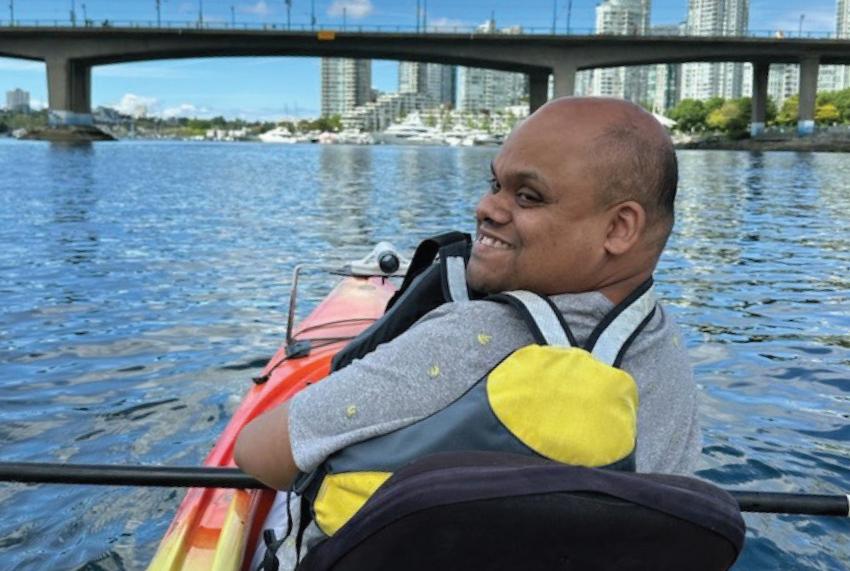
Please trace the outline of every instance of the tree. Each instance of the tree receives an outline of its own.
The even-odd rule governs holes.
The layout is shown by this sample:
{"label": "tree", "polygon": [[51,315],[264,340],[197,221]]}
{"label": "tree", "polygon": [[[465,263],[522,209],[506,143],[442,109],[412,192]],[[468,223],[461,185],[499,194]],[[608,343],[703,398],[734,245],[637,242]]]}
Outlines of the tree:
{"label": "tree", "polygon": [[771,97],[768,97],[766,107],[766,113],[765,122],[769,124],[774,122],[776,118],[778,111],[776,103]]}
{"label": "tree", "polygon": [[780,125],[795,125],[798,119],[799,95],[795,95],[790,97],[784,101],[776,117],[776,123]]}
{"label": "tree", "polygon": [[322,131],[339,132],[342,128],[340,115],[330,115],[332,116],[318,118],[314,123],[313,121],[312,129]]}
{"label": "tree", "polygon": [[716,96],[708,99],[704,102],[704,107],[706,111],[706,114],[710,113],[715,110],[721,108],[727,101],[722,97]]}
{"label": "tree", "polygon": [[747,135],[751,108],[751,101],[748,97],[738,99],[724,101],[722,105],[716,108],[709,113],[706,119],[706,124],[710,129],[723,132],[732,138],[742,138]]}
{"label": "tree", "polygon": [[819,124],[836,124],[841,118],[837,106],[832,103],[827,103],[822,105],[817,105],[815,113],[815,121]]}
{"label": "tree", "polygon": [[846,123],[850,123],[850,88],[838,91],[826,92],[819,93],[816,102],[818,106],[830,104],[835,106],[839,115],[837,122]]}
{"label": "tree", "polygon": [[702,101],[691,99],[684,99],[677,105],[668,111],[668,116],[677,122],[676,128],[681,131],[686,132],[697,132],[705,130],[705,123],[707,112]]}

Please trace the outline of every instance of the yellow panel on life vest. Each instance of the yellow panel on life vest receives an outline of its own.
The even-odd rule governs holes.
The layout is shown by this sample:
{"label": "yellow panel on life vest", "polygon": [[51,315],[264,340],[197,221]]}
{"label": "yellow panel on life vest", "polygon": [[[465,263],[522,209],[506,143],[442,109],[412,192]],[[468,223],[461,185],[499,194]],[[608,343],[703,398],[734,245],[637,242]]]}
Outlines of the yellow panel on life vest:
{"label": "yellow panel on life vest", "polygon": [[535,345],[530,345],[516,351],[488,375],[487,396],[493,411],[506,428],[525,444],[541,455],[563,463],[591,467],[605,466],[626,458],[635,448],[637,424],[638,392],[633,378],[626,372],[603,363],[583,349]]}
{"label": "yellow panel on life vest", "polygon": [[313,506],[317,525],[326,535],[330,536],[337,532],[365,503],[375,492],[392,474],[387,472],[364,472],[349,472],[334,474],[327,474],[324,478]]}

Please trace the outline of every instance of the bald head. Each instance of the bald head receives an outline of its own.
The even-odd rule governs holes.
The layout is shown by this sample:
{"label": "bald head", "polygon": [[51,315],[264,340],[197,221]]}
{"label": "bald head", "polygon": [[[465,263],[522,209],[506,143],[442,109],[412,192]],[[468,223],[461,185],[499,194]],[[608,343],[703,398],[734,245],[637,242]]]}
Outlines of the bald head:
{"label": "bald head", "polygon": [[648,229],[661,250],[671,230],[674,219],[674,203],[678,180],[677,160],[671,139],[662,125],[649,113],[637,105],[621,99],[594,97],[567,97],[552,100],[529,117],[526,123],[542,126],[554,133],[580,133],[585,145],[584,157],[589,175],[594,178],[598,200],[605,205],[631,200],[638,202],[646,210]]}

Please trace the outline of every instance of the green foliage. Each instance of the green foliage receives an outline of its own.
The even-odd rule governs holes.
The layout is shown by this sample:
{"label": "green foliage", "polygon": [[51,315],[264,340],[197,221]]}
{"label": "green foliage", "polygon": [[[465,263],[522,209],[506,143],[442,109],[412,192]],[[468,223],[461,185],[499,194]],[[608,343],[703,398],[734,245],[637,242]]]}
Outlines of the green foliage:
{"label": "green foliage", "polygon": [[491,133],[492,126],[492,122],[491,118],[489,114],[483,114],[478,127],[488,133]]}
{"label": "green foliage", "polygon": [[0,120],[5,126],[5,131],[13,131],[17,129],[23,129],[30,131],[46,127],[48,122],[48,115],[45,109],[40,111],[22,112],[0,111]]}
{"label": "green foliage", "polygon": [[829,125],[837,123],[840,118],[840,114],[836,105],[832,103],[828,103],[816,106],[815,119],[816,123]]}
{"label": "green foliage", "polygon": [[706,130],[706,118],[708,113],[703,102],[699,100],[689,99],[684,99],[668,111],[668,116],[677,122],[676,129],[685,132],[700,132]]}
{"label": "green foliage", "polygon": [[312,120],[304,119],[300,120],[296,123],[290,122],[282,122],[281,125],[285,126],[290,132],[295,133],[297,132],[304,133],[311,131],[330,132],[339,132],[342,128],[340,115],[333,115],[326,117],[322,117]]}
{"label": "green foliage", "polygon": [[707,114],[713,111],[722,107],[726,101],[723,97],[712,97],[704,102],[704,107]]}
{"label": "green foliage", "polygon": [[768,97],[766,108],[765,119],[767,123],[773,123],[776,118],[778,113],[778,109],[775,101],[770,97]]}
{"label": "green foliage", "polygon": [[795,95],[785,100],[780,108],[775,120],[776,124],[783,125],[796,125],[798,119],[799,95]]}
{"label": "green foliage", "polygon": [[454,126],[454,121],[450,112],[447,111],[443,112],[441,120],[442,128],[445,131],[451,130]]}
{"label": "green foliage", "polygon": [[751,112],[751,102],[750,98],[739,98],[741,99],[726,100],[709,112],[706,119],[706,124],[710,129],[722,132],[734,139],[739,139],[747,136]]}
{"label": "green foliage", "polygon": [[816,102],[818,106],[829,104],[835,105],[839,115],[838,123],[850,123],[850,88],[844,90],[829,92],[819,93]]}

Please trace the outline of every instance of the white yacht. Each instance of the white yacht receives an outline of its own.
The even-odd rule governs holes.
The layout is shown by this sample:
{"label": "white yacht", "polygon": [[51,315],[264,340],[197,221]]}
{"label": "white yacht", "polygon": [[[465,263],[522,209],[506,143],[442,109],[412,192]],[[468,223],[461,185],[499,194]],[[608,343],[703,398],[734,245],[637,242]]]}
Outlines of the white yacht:
{"label": "white yacht", "polygon": [[463,142],[479,132],[478,131],[474,131],[467,127],[463,126],[458,126],[442,133],[442,137],[447,144],[451,146],[459,146],[463,145]]}
{"label": "white yacht", "polygon": [[438,129],[424,125],[418,113],[414,112],[408,115],[402,123],[390,125],[383,132],[375,134],[377,141],[386,144],[442,145],[447,143],[442,134]]}
{"label": "white yacht", "polygon": [[290,132],[286,127],[279,126],[259,135],[260,141],[267,143],[292,144],[299,142],[297,137]]}
{"label": "white yacht", "polygon": [[499,135],[487,133],[479,133],[473,135],[463,142],[465,145],[474,146],[497,146],[501,144],[503,140],[503,137]]}

